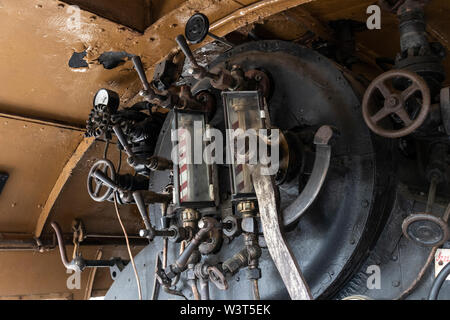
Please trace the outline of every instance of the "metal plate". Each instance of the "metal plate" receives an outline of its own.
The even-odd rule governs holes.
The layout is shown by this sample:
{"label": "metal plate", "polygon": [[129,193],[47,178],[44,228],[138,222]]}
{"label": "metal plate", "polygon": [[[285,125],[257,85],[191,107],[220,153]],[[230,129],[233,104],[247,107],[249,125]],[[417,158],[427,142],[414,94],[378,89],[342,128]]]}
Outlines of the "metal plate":
{"label": "metal plate", "polygon": [[[385,167],[386,159],[375,157],[375,148],[383,150],[382,154],[390,154],[385,150],[389,144],[383,140],[380,144],[373,140],[361,116],[359,99],[341,71],[330,61],[312,50],[291,43],[279,41],[259,41],[239,46],[218,58],[212,67],[226,63],[230,65],[237,64],[245,69],[260,68],[269,72],[274,83],[274,91],[269,103],[272,122],[283,130],[304,125],[334,125],[342,134],[333,148],[329,174],[321,193],[297,226],[285,236],[299,262],[314,297],[330,297],[347,280],[358,266],[378,233],[378,229],[384,220],[383,214],[390,211],[386,204],[391,200],[392,191],[389,183],[389,171]],[[260,282],[261,299],[288,299],[289,297],[281,279],[265,248],[261,260],[262,278]],[[144,288],[144,298],[148,298],[147,292],[151,292],[156,252],[162,247],[159,239],[138,254],[137,261]],[[252,299],[250,282],[245,278],[245,272],[241,271],[230,283],[229,291],[220,291],[211,286],[211,299]],[[105,298],[111,299],[136,298],[137,294],[132,276],[132,271],[128,266],[113,285]],[[205,258],[209,261],[223,261],[243,247],[243,240],[239,238],[223,246],[219,254]],[[170,153],[170,132],[166,131],[160,137],[158,153],[167,157]],[[168,181],[167,173],[156,173],[152,178],[152,190],[160,191]],[[298,190],[281,190],[282,208],[290,204],[298,196]],[[210,123],[223,130],[223,109],[219,106],[216,116]],[[151,206],[151,212],[153,223],[159,220],[159,208]],[[177,287],[182,289],[188,298],[192,296],[189,288],[181,280]],[[169,262],[176,256],[178,248],[172,245],[169,255]],[[160,299],[174,298],[161,293]]]}

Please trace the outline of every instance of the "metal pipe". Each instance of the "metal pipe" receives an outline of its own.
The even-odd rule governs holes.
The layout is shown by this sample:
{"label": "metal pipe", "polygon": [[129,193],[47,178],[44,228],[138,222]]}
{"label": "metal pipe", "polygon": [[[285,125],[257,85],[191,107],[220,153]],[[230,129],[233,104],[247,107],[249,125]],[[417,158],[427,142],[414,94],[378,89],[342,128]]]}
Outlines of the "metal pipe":
{"label": "metal pipe", "polygon": [[[85,238],[92,238],[109,239],[124,239],[126,238],[122,235],[118,235],[100,234],[89,234],[85,235]],[[129,234],[128,239],[140,239],[142,238],[138,235],[130,235]]]}
{"label": "metal pipe", "polygon": [[[48,235],[40,238],[42,245],[38,245],[35,239],[0,239],[0,252],[23,251],[49,251],[56,248],[55,238],[49,239]],[[124,236],[118,235],[96,234],[88,234],[83,241],[84,246],[112,246],[124,245],[123,242]],[[149,243],[140,237],[141,236],[134,235],[128,237],[133,240],[132,246],[144,246]],[[73,234],[62,234],[63,240],[65,245],[73,245]]]}
{"label": "metal pipe", "polygon": [[66,268],[67,269],[71,269],[71,266],[67,258],[66,251],[62,234],[60,227],[55,221],[51,222],[51,225],[54,230],[56,234],[59,248],[61,259],[63,264]]}
{"label": "metal pipe", "polygon": [[204,217],[199,223],[203,222],[203,225],[183,252],[178,258],[175,263],[177,267],[182,271],[186,265],[189,258],[194,251],[200,244],[203,240],[206,235],[211,231],[215,224],[216,220],[210,217]]}

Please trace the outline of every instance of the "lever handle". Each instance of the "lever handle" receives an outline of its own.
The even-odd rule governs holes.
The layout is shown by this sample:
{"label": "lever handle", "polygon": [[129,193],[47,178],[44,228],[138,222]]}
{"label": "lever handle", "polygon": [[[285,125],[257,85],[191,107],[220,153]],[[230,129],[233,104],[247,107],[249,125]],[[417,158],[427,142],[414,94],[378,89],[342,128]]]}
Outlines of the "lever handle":
{"label": "lever handle", "polygon": [[134,156],[134,154],[131,149],[120,126],[120,125],[117,124],[113,126],[113,130],[118,139],[120,143],[123,147],[128,156],[130,157]]}
{"label": "lever handle", "polygon": [[175,40],[182,51],[191,64],[196,68],[199,68],[199,66],[193,55],[192,51],[190,49],[184,36],[182,35],[178,35]]}
{"label": "lever handle", "polygon": [[148,217],[146,206],[144,200],[140,191],[133,191],[132,195],[138,208],[139,212],[144,223],[145,227],[150,233],[149,237],[150,237],[151,240],[154,236],[154,229]]}
{"label": "lever handle", "polygon": [[132,57],[132,61],[135,69],[142,83],[143,87],[145,91],[151,91],[151,88],[146,76],[142,62],[140,57],[135,55],[135,56]]}
{"label": "lever handle", "polygon": [[95,178],[99,179],[103,184],[115,190],[117,190],[121,188],[112,180],[105,174],[100,170],[96,170],[93,174]]}

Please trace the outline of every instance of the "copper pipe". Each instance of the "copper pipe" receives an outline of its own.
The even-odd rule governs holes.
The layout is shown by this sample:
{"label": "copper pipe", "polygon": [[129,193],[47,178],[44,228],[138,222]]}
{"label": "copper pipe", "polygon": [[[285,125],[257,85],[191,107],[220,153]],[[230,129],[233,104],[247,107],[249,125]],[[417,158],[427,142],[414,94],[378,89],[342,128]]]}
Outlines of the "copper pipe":
{"label": "copper pipe", "polygon": [[192,280],[188,280],[189,285],[190,284],[193,294],[195,300],[200,300],[200,295],[196,284],[196,280],[190,279]]}
{"label": "copper pipe", "polygon": [[254,300],[260,300],[260,295],[258,281],[257,279],[254,279],[252,280],[253,284],[253,290]]}

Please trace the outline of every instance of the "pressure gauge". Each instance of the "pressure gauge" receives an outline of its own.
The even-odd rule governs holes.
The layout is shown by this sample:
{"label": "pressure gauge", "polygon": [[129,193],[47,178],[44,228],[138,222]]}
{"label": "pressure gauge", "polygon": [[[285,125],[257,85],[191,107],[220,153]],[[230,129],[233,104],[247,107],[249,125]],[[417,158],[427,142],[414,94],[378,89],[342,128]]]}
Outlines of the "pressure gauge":
{"label": "pressure gauge", "polygon": [[116,112],[118,107],[119,107],[120,101],[119,95],[115,92],[107,89],[100,89],[96,94],[93,101],[94,107],[97,107],[103,105],[103,106],[107,106],[110,110],[112,112]]}

